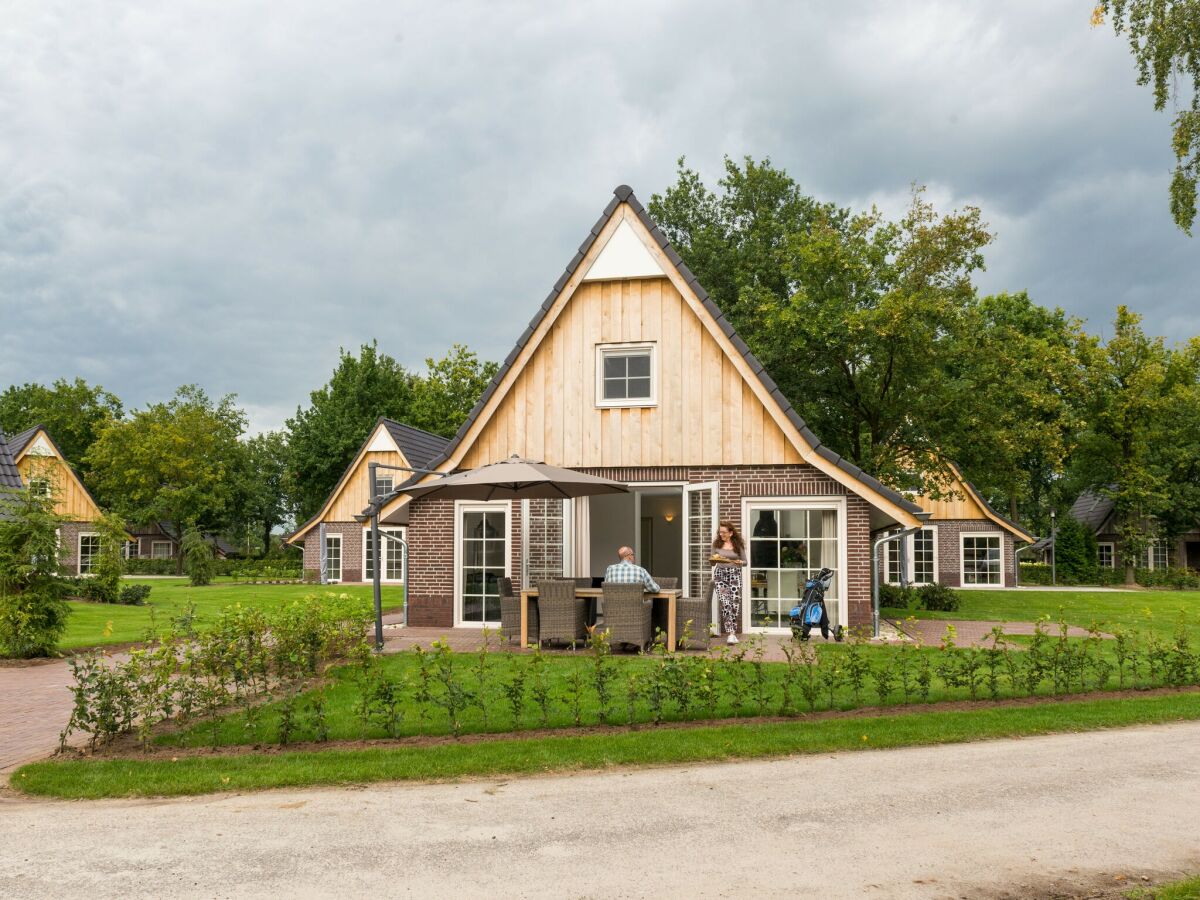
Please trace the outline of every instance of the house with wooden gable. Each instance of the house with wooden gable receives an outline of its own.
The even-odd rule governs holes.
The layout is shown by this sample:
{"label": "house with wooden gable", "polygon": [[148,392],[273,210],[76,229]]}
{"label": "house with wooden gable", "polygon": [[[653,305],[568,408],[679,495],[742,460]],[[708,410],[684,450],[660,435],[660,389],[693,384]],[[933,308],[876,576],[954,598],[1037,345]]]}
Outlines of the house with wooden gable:
{"label": "house with wooden gable", "polygon": [[43,425],[36,425],[9,438],[8,448],[24,486],[31,491],[53,497],[53,511],[65,519],[60,528],[61,563],[65,570],[78,574],[86,574],[91,571],[91,560],[99,550],[99,537],[89,526],[102,514],[96,502]]}
{"label": "house with wooden gable", "polygon": [[[355,519],[370,502],[369,463],[423,470],[446,449],[448,439],[381,416],[318,512],[284,539],[288,544],[303,546],[305,577],[330,583],[367,581],[373,578],[370,541],[364,538],[370,527]],[[403,545],[384,539],[381,554],[385,562],[380,577],[384,583],[403,583]],[[379,468],[376,473],[380,496],[392,493],[394,485],[407,480],[408,474],[401,470]],[[404,539],[407,530],[406,507],[394,512],[383,532]]]}
{"label": "house with wooden gable", "polygon": [[910,498],[930,514],[920,531],[899,541],[887,543],[881,549],[881,570],[886,583],[920,585],[939,583],[953,587],[1012,587],[1017,585],[1016,552],[1019,544],[1033,544],[1036,540],[1034,535],[996,511],[953,463],[947,463],[950,480],[942,492],[943,498],[934,499],[922,494],[911,494]]}
{"label": "house with wooden gable", "polygon": [[[634,545],[640,561],[655,575],[678,576],[687,596],[706,596],[711,543],[719,520],[733,521],[746,539],[750,565],[743,570],[743,628],[784,629],[808,577],[824,566],[834,569],[830,614],[840,623],[867,623],[871,614],[871,541],[884,530],[921,525],[930,513],[834,453],[810,430],[627,187],[620,186],[457,434],[426,466],[444,474],[516,455],[619,480],[632,486],[630,494],[553,501],[473,502],[406,496],[403,483],[381,509],[383,526],[408,529],[410,625],[477,626],[498,624],[500,579],[507,576],[519,587],[549,576],[600,577],[622,544]],[[342,523],[340,545],[327,544],[347,578],[363,530]],[[360,489],[341,509],[359,513],[366,498]],[[334,516],[322,510],[328,541]],[[317,562],[306,541],[306,567]],[[437,477],[419,474],[409,485]]]}
{"label": "house with wooden gable", "polygon": [[4,432],[0,430],[0,519],[5,519],[11,514],[8,505],[24,487],[24,483],[10,451],[8,440]]}

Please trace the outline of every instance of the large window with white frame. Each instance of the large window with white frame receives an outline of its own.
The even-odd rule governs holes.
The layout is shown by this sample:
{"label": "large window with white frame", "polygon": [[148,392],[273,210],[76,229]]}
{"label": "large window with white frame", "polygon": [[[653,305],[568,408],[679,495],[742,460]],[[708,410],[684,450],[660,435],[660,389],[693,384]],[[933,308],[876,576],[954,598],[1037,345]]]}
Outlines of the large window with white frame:
{"label": "large window with white frame", "polygon": [[326,534],[325,541],[326,567],[325,566],[326,581],[330,583],[340,582],[342,573],[342,534]]}
{"label": "large window with white frame", "polygon": [[92,572],[94,560],[100,551],[100,536],[92,533],[80,533],[78,540],[78,574],[88,574]]}
{"label": "large window with white frame", "polygon": [[902,547],[907,556],[905,574],[908,584],[921,585],[934,583],[937,579],[936,527],[930,525],[902,540],[892,541],[884,545],[886,552],[886,565],[885,580],[891,584],[901,584],[901,568],[900,563]]}
{"label": "large window with white frame", "polygon": [[1003,536],[997,533],[968,533],[961,534],[961,573],[963,585],[1003,585]]}
{"label": "large window with white frame", "polygon": [[[399,541],[406,541],[406,529],[402,527],[380,527],[381,554],[385,563],[381,573],[381,581],[387,583],[403,583],[405,545]],[[363,580],[371,581],[374,577],[372,534],[370,527],[365,527],[363,535]]]}
{"label": "large window with white frame", "polygon": [[1101,542],[1097,544],[1097,563],[1100,568],[1115,568],[1115,546],[1113,542]]}
{"label": "large window with white frame", "polygon": [[749,503],[744,520],[749,564],[747,568],[748,590],[743,600],[744,618],[747,614],[752,628],[788,628],[791,609],[802,601],[806,581],[824,567],[832,569],[835,574],[826,598],[830,619],[836,624],[843,621],[842,615],[844,560],[844,516],[841,506],[830,506],[822,502],[790,501],[762,502],[756,500]]}
{"label": "large window with white frame", "polygon": [[133,559],[138,558],[140,552],[138,539],[126,540],[123,545],[122,553],[125,559]]}
{"label": "large window with white frame", "polygon": [[156,559],[168,559],[174,557],[173,547],[173,543],[169,541],[152,541],[151,546],[151,558]]}
{"label": "large window with white frame", "polygon": [[656,355],[654,343],[629,343],[625,344],[597,344],[596,377],[596,405],[602,407],[640,407],[657,405],[657,390]]}
{"label": "large window with white frame", "polygon": [[1154,541],[1143,554],[1141,562],[1143,568],[1154,569],[1165,569],[1170,567],[1170,545],[1164,541]]}

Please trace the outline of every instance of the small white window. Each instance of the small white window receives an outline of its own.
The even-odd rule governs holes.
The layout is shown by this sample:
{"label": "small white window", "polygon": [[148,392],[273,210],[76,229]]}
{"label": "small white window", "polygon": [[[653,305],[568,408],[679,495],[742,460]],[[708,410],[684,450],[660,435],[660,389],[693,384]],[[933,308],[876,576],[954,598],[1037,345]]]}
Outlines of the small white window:
{"label": "small white window", "polygon": [[34,476],[29,479],[28,489],[30,493],[35,496],[50,498],[52,495],[52,484],[49,478],[42,476]]}
{"label": "small white window", "polygon": [[379,497],[385,496],[391,493],[394,488],[394,477],[392,472],[382,472],[376,471],[376,485]]}
{"label": "small white window", "polygon": [[1114,544],[1110,542],[1104,542],[1097,545],[1098,555],[1098,565],[1102,568],[1114,568],[1115,564],[1115,559]]}
{"label": "small white window", "polygon": [[133,559],[138,558],[140,552],[139,547],[139,541],[135,539],[125,541],[123,547],[123,554],[126,559]]}
{"label": "small white window", "polygon": [[151,545],[151,557],[155,559],[168,559],[173,557],[173,547],[171,541],[153,541]]}
{"label": "small white window", "polygon": [[597,388],[596,405],[603,407],[629,407],[652,406],[657,404],[655,344],[651,343],[633,344],[605,344],[597,346]]}

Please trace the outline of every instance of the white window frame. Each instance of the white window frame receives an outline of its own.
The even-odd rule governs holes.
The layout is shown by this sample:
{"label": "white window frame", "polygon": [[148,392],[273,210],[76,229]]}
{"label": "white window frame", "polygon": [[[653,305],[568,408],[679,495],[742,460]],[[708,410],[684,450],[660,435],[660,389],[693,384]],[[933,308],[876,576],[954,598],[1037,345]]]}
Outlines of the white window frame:
{"label": "white window frame", "polygon": [[[385,496],[391,493],[395,485],[394,475],[391,471],[385,472],[376,471],[376,486],[379,496]],[[368,493],[370,492],[369,475],[368,477]]]}
{"label": "white window frame", "polygon": [[[1143,568],[1150,570],[1170,568],[1170,543],[1156,540],[1150,543],[1147,547],[1142,558]],[[1164,565],[1159,566],[1155,559],[1156,551],[1162,546],[1165,559]]]}
{"label": "white window frame", "polygon": [[[1115,542],[1097,542],[1097,548],[1098,552],[1097,563],[1098,566],[1112,569],[1116,567],[1116,559]],[[1108,548],[1109,560],[1107,564],[1103,563],[1100,559],[1100,552],[1102,548]]]}
{"label": "white window frame", "polygon": [[[380,525],[380,540],[382,556],[386,559],[386,551],[389,541],[384,535],[388,532],[398,533],[399,538],[405,542],[400,552],[407,556],[407,526],[388,526]],[[370,526],[365,526],[363,530],[362,549],[362,565],[363,581],[372,581],[373,579],[368,569],[368,553],[371,543],[372,531]],[[387,568],[385,565],[381,571],[381,583],[388,584],[403,584],[403,576],[392,579],[386,577]],[[402,559],[401,571],[403,574],[404,568]]]}
{"label": "white window frame", "polygon": [[[596,344],[596,380],[595,405],[599,408],[637,408],[654,407],[658,405],[659,372],[657,346],[655,342],[626,342]],[[650,396],[646,398],[637,398],[605,399],[604,394],[604,361],[607,356],[635,355],[644,351],[648,353],[650,361]]]}
{"label": "white window frame", "polygon": [[[173,559],[175,555],[173,551],[173,542],[169,541],[163,541],[153,540],[151,543],[151,559]],[[168,548],[168,552],[166,556],[158,556],[155,551],[155,548],[164,545]]]}
{"label": "white window frame", "polygon": [[[844,497],[817,496],[761,497],[742,498],[741,517],[742,529],[747,555],[749,555],[751,538],[748,527],[752,510],[756,508],[822,510],[834,509],[838,516],[838,567],[837,572],[839,596],[836,601],[838,613],[837,622],[844,626],[848,624],[849,571],[847,503]],[[790,634],[790,625],[786,624],[782,627],[751,628],[750,574],[752,568],[747,559],[747,565],[742,567],[742,629],[747,632],[753,630],[768,634]]]}
{"label": "white window frame", "polygon": [[905,570],[910,578],[909,585],[918,587],[937,582],[939,571],[939,557],[937,525],[924,525],[921,529],[931,531],[933,557],[932,562],[933,582],[915,580],[915,542],[916,534],[907,536],[901,541],[894,541],[884,544],[884,570],[886,583],[896,585],[897,581],[892,580],[890,568],[890,550],[898,544],[904,545],[906,556],[906,565]]}
{"label": "white window frame", "polygon": [[[82,575],[91,574],[94,558],[100,552],[99,543],[99,534],[94,532],[80,532],[77,536],[77,548],[76,562],[77,574]],[[97,538],[97,544],[96,550],[89,558],[89,569],[85,572],[83,568],[83,561],[82,544],[84,538]]]}
{"label": "white window frame", "polygon": [[[982,531],[964,531],[960,533],[959,547],[960,553],[959,579],[960,587],[964,589],[987,589],[992,590],[1005,587],[1006,565],[1004,545],[1004,536],[1002,532]],[[967,583],[965,575],[965,541],[967,537],[974,538],[989,538],[994,537],[999,540],[999,583],[993,584]]]}
{"label": "white window frame", "polygon": [[512,500],[490,501],[475,501],[455,500],[454,512],[454,627],[479,628],[497,626],[495,622],[463,621],[462,534],[463,515],[467,512],[489,512],[502,511],[505,516],[505,547],[504,556],[505,564],[504,571],[505,577],[512,578],[512,539],[513,519]]}
{"label": "white window frame", "polygon": [[[342,534],[337,532],[327,532],[325,536],[325,546],[324,551],[326,562],[326,583],[332,584],[341,583],[345,560],[343,553],[344,544],[342,538]],[[337,555],[338,561],[337,577],[333,577],[330,573],[328,562],[329,558],[329,541],[335,541],[337,545],[338,551]]]}

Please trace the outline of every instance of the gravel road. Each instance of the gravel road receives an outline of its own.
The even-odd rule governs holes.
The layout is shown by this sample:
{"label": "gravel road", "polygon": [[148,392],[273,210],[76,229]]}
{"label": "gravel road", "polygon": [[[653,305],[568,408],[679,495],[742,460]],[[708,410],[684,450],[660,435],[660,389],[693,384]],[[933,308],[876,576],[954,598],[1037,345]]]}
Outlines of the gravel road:
{"label": "gravel road", "polygon": [[28,800],[0,793],[0,897],[40,897],[518,896],[527,897],[1019,897],[1109,895],[1135,884],[1200,873],[1200,722],[898,751],[870,751],[766,761],[483,782],[270,792],[176,800],[69,803]]}

